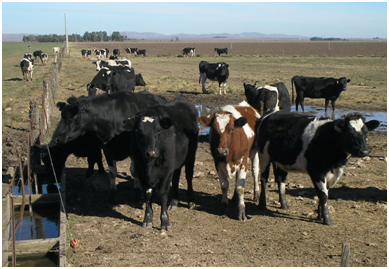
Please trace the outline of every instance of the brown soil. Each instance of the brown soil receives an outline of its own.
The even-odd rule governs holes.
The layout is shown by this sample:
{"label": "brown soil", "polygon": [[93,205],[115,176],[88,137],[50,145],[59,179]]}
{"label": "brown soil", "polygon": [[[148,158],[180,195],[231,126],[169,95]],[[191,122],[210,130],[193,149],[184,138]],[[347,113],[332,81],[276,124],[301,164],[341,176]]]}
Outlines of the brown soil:
{"label": "brown soil", "polygon": [[[195,168],[194,188],[196,196],[196,207],[190,211],[187,207],[186,196],[186,181],[182,172],[180,186],[181,203],[176,211],[169,212],[172,228],[165,234],[160,232],[160,207],[157,200],[153,207],[154,213],[153,229],[146,229],[141,227],[144,211],[144,204],[134,201],[133,179],[129,172],[130,159],[118,163],[119,176],[116,181],[118,192],[118,204],[112,206],[107,202],[109,185],[108,175],[99,176],[96,171],[93,177],[85,180],[86,160],[72,157],[67,160],[67,207],[69,219],[67,233],[68,241],[76,237],[81,243],[81,247],[77,252],[67,251],[67,264],[74,266],[257,266],[341,266],[342,243],[350,243],[351,253],[350,266],[387,266],[387,197],[386,152],[387,148],[386,133],[372,132],[369,136],[369,146],[372,151],[370,159],[361,159],[351,158],[339,183],[331,189],[329,202],[335,224],[331,226],[325,226],[316,219],[317,202],[312,184],[308,176],[299,174],[291,174],[288,181],[287,198],[290,205],[289,211],[280,209],[276,187],[273,181],[269,183],[267,212],[260,211],[257,207],[257,202],[253,201],[253,182],[251,174],[247,177],[245,198],[248,220],[243,222],[230,217],[220,215],[221,190],[216,171],[206,138],[200,136]],[[242,101],[240,96],[229,95],[223,96],[185,94],[193,104],[202,104],[212,109],[227,104],[233,104]],[[230,199],[235,184],[230,182]],[[165,95],[170,99],[174,97],[173,92]]]}

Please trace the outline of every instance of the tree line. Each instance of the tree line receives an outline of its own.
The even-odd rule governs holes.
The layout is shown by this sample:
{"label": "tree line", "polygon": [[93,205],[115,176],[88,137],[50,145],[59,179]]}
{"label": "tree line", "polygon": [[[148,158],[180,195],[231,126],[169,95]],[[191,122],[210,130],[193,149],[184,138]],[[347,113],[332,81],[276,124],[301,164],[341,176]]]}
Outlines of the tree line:
{"label": "tree line", "polygon": [[347,39],[335,38],[331,37],[329,38],[313,37],[309,39],[312,41],[347,41]]}
{"label": "tree line", "polygon": [[[127,41],[127,36],[121,34],[117,31],[112,32],[111,36],[108,35],[106,31],[90,32],[86,31],[82,37],[80,34],[74,34],[68,35],[68,42],[97,42],[120,41]],[[63,35],[50,34],[48,35],[23,35],[23,42],[65,42],[67,36]]]}

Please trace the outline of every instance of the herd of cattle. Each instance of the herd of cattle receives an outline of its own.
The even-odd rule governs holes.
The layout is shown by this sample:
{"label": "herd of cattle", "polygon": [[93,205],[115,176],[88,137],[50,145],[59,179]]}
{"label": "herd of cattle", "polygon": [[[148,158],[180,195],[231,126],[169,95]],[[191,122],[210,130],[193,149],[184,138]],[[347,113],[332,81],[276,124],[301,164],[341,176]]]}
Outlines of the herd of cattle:
{"label": "herd of cattle", "polygon": [[[25,53],[22,60],[20,62],[20,66],[24,80],[28,81],[33,79],[32,76],[33,75],[34,63],[38,58],[41,60],[43,66],[45,66],[48,59],[48,54],[43,52],[42,50],[37,50],[32,53]],[[53,47],[52,51],[54,55],[58,54],[60,49],[59,47]]]}
{"label": "herd of cattle", "polygon": [[[289,208],[285,196],[285,184],[289,172],[299,172],[308,174],[313,182],[319,200],[318,213],[324,224],[333,224],[327,206],[329,188],[338,181],[350,156],[362,157],[369,153],[366,142],[367,133],[380,125],[376,119],[368,122],[359,114],[349,115],[341,119],[332,120],[291,112],[291,103],[288,90],[283,82],[259,87],[249,84],[243,84],[247,101],[232,105],[227,105],[211,115],[199,117],[196,107],[181,96],[171,101],[147,91],[134,92],[136,85],[146,84],[136,80],[135,70],[129,60],[117,60],[117,52],[107,62],[99,59],[95,62],[98,73],[88,85],[88,97],[71,97],[65,102],[57,102],[61,115],[61,119],[49,144],[35,147],[40,152],[48,173],[59,178],[68,156],[87,157],[88,165],[86,177],[90,177],[97,162],[99,174],[105,173],[102,161],[102,149],[107,161],[110,181],[109,201],[114,202],[116,198],[116,162],[130,157],[132,174],[137,195],[147,203],[142,227],[152,227],[153,212],[152,199],[158,192],[161,202],[161,230],[169,230],[171,226],[167,208],[174,209],[178,206],[178,189],[181,170],[184,165],[187,184],[188,207],[194,207],[195,196],[192,184],[200,124],[210,128],[209,138],[210,148],[219,177],[222,193],[222,214],[228,213],[228,196],[229,182],[235,177],[236,182],[233,200],[237,200],[237,219],[246,220],[244,197],[246,176],[251,162],[254,185],[254,200],[259,201],[260,210],[266,210],[266,188],[272,163],[279,192],[279,198],[282,208]],[[304,97],[325,98],[326,110],[330,99],[334,110],[336,100],[350,81],[345,78],[315,78],[296,76],[292,78],[292,89],[296,88],[296,111],[299,103],[304,111]],[[202,60],[199,65],[200,78],[203,82],[203,93],[207,92],[204,85],[206,79],[218,81],[220,87],[225,86],[229,73],[229,65],[223,62],[211,64]],[[169,185],[172,184],[172,200],[168,206]],[[97,89],[102,89],[105,93],[96,95]],[[260,191],[258,176],[261,183]]]}

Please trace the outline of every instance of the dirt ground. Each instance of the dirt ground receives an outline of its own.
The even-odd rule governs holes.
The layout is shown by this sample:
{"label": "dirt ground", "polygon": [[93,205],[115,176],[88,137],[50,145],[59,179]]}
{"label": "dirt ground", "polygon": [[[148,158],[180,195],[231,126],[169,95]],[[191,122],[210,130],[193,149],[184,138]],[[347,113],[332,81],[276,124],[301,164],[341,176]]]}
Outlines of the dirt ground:
{"label": "dirt ground", "polygon": [[[160,232],[160,207],[157,200],[153,207],[154,212],[153,229],[146,229],[141,227],[144,215],[143,204],[134,200],[133,179],[129,172],[130,159],[118,163],[119,174],[116,181],[118,192],[118,203],[112,206],[107,202],[109,182],[108,175],[99,176],[96,171],[93,177],[85,180],[86,160],[70,157],[67,162],[67,207],[69,219],[67,233],[68,241],[75,238],[80,241],[81,247],[75,254],[70,248],[67,252],[67,262],[69,266],[202,266],[266,266],[341,266],[342,243],[350,243],[350,266],[387,266],[387,181],[386,158],[387,144],[386,133],[372,132],[369,136],[370,158],[361,159],[351,158],[340,181],[330,192],[329,203],[335,224],[331,226],[326,226],[317,221],[317,202],[314,189],[309,177],[299,174],[290,174],[287,187],[287,198],[290,205],[290,210],[281,210],[278,201],[277,189],[273,180],[269,183],[267,212],[260,211],[253,199],[253,179],[250,173],[247,178],[245,196],[247,221],[242,222],[237,220],[232,216],[220,216],[221,189],[217,174],[206,137],[200,137],[195,166],[195,177],[193,181],[196,198],[196,205],[194,209],[188,210],[186,199],[186,182],[182,172],[180,184],[181,201],[178,210],[169,213],[172,227],[166,234]],[[228,103],[237,103],[241,101],[238,96],[211,96],[186,94],[187,98],[195,104],[201,103],[212,109]],[[230,200],[235,183],[230,182]],[[174,94],[167,94],[168,99],[173,98]]]}

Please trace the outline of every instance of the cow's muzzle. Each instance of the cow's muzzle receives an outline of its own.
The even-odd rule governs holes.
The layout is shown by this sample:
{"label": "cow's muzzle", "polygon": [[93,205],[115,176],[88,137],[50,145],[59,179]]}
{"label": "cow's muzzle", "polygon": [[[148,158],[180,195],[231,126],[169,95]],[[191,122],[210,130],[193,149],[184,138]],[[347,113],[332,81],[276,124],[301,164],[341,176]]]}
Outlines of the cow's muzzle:
{"label": "cow's muzzle", "polygon": [[148,150],[150,151],[146,151],[146,156],[149,158],[157,158],[158,156],[158,152],[155,150]]}
{"label": "cow's muzzle", "polygon": [[229,152],[228,148],[219,147],[217,150],[218,150],[218,153],[222,156],[227,156]]}

